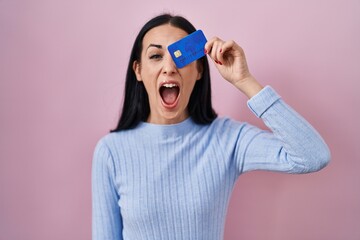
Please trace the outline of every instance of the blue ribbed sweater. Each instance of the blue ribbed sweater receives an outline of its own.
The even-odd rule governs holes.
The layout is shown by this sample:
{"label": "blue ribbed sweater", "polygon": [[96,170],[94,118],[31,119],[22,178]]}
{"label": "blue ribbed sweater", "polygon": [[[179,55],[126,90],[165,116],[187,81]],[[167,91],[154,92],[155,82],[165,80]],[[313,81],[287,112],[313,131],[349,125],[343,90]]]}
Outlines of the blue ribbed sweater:
{"label": "blue ribbed sweater", "polygon": [[226,213],[230,197],[236,180],[242,173],[253,170],[268,170],[292,173],[305,173],[319,170],[327,164],[330,158],[330,153],[327,146],[317,132],[298,114],[287,105],[271,87],[267,86],[259,93],[248,101],[248,105],[253,112],[264,121],[271,131],[264,131],[248,124],[234,121],[227,118],[218,118],[208,125],[197,125],[190,118],[178,124],[170,125],[160,125],[141,123],[134,129],[109,134],[100,140],[95,149],[92,172],[93,213],[93,240],[179,240],[218,240],[223,239]]}

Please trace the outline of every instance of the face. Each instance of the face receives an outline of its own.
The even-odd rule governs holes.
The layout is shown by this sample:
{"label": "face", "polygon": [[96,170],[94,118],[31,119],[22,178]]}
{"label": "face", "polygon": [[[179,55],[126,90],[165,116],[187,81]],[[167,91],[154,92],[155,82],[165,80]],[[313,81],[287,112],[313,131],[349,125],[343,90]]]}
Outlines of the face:
{"label": "face", "polygon": [[184,30],[167,24],[153,28],[148,31],[143,38],[141,58],[140,62],[134,61],[133,67],[138,81],[142,81],[148,94],[150,107],[150,113],[147,121],[151,123],[160,124],[171,124],[178,123],[184,120],[189,116],[187,108],[191,93],[197,80],[201,78],[201,65],[196,61],[180,69],[178,69],[172,59],[170,54],[167,50],[167,46],[188,35]]}

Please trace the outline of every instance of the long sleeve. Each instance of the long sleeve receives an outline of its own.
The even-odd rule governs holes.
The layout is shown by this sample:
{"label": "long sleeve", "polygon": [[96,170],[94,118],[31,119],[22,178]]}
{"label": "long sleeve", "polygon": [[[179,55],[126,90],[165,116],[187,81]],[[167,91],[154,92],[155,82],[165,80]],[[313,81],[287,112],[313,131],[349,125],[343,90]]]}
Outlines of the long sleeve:
{"label": "long sleeve", "polygon": [[253,170],[267,170],[291,173],[307,173],[317,171],[321,169],[327,165],[330,159],[330,152],[325,142],[313,127],[302,117],[284,102],[276,92],[269,85],[248,101],[248,105],[257,117],[261,118],[271,131],[267,131],[261,130],[248,124],[242,128],[237,141],[237,149],[235,153],[239,172],[242,173]]}
{"label": "long sleeve", "polygon": [[114,185],[114,177],[115,173],[113,160],[110,152],[106,145],[100,141],[96,147],[93,160],[92,173],[92,240],[122,240],[122,221],[118,204],[119,196]]}
{"label": "long sleeve", "polygon": [[239,122],[226,118],[217,118],[211,124],[203,125],[197,124],[190,118],[178,124],[162,125],[141,122],[136,128],[109,134],[100,140],[94,154],[92,175],[93,207],[93,240],[134,240],[163,240],[167,239],[180,240],[184,239],[213,240],[223,239],[226,213],[232,190],[237,178],[241,173],[257,169],[296,173],[303,173],[319,170],[327,164],[330,156],[328,148],[317,132],[301,117],[282,101],[280,97],[270,87],[266,87],[248,102],[249,106],[269,127],[271,131],[265,131],[246,123]]}

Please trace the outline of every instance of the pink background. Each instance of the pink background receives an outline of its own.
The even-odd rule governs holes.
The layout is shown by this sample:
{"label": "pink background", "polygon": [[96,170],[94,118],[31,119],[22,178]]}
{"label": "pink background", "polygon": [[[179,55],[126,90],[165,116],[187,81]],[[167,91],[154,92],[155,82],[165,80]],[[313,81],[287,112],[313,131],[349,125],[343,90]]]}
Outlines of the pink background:
{"label": "pink background", "polygon": [[[164,11],[183,15],[204,31],[208,38],[216,35],[224,39],[234,39],[245,49],[251,71],[261,83],[272,85],[288,103],[309,120],[325,138],[332,151],[332,163],[321,172],[308,175],[290,175],[266,172],[255,172],[243,175],[236,185],[228,212],[225,239],[307,240],[312,239],[360,239],[360,167],[359,128],[360,46],[360,0],[304,0],[300,1],[272,0],[172,1],[168,0],[132,1],[124,4],[120,1],[80,0],[65,1],[61,0],[1,0],[0,5],[0,212],[0,240],[91,239],[91,164],[93,149],[98,139],[115,126],[123,93],[125,70],[133,41],[141,26],[150,18]],[[214,105],[220,115],[225,115],[263,127],[262,122],[251,115],[246,106],[246,98],[221,78],[212,66]]]}

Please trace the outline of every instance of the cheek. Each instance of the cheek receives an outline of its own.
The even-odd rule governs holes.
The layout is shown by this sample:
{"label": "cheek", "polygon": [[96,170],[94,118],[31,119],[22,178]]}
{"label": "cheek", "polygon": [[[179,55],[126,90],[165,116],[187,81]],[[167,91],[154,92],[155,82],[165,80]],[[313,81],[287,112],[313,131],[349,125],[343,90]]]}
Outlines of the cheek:
{"label": "cheek", "polygon": [[149,81],[153,81],[158,77],[160,70],[160,66],[159,68],[158,64],[151,64],[153,65],[149,65],[143,66],[142,73],[143,78],[145,78]]}
{"label": "cheek", "polygon": [[184,93],[185,91],[187,95],[190,96],[193,90],[196,83],[196,80],[195,75],[191,75],[193,76],[188,76],[187,80],[185,80],[186,82],[186,84],[184,84]]}
{"label": "cheek", "polygon": [[198,72],[197,68],[195,64],[190,70],[190,68],[183,72],[182,77],[183,75],[184,80],[193,85],[194,85],[197,80],[199,77],[199,70]]}
{"label": "cheek", "polygon": [[148,95],[151,96],[155,95],[157,90],[155,86],[152,82],[153,81],[143,81],[144,85],[145,88]]}

